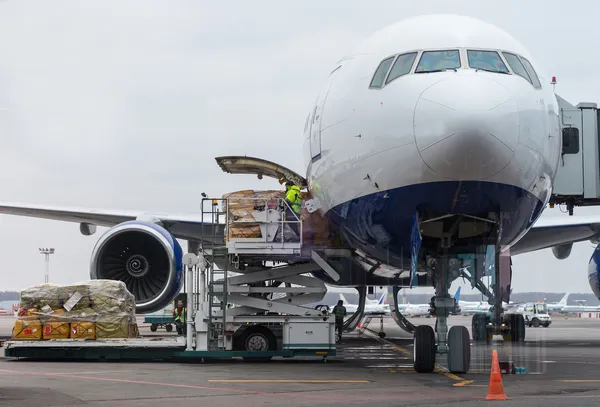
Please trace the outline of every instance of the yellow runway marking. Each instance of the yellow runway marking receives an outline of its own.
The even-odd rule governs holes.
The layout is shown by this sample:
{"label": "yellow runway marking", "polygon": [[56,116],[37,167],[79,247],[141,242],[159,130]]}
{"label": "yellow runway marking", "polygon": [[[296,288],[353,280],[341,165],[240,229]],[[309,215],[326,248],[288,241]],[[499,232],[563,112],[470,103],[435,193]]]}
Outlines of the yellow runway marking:
{"label": "yellow runway marking", "polygon": [[[393,343],[374,334],[368,330],[365,330],[365,334],[366,333],[375,339],[390,346],[397,351],[405,355],[407,355],[413,358],[413,354],[409,351],[398,346]],[[436,364],[435,367],[435,371],[451,379],[456,381],[463,382],[467,381],[467,380],[447,371],[448,370]]]}
{"label": "yellow runway marking", "polygon": [[250,379],[246,380],[234,380],[222,379],[224,380],[217,379],[212,380],[208,380],[208,382],[215,383],[278,383],[370,383],[370,380],[298,380],[268,379],[260,379],[254,380]]}
{"label": "yellow runway marking", "polygon": [[463,381],[453,384],[454,387],[462,387],[466,385],[468,385],[474,382],[474,380],[463,380]]}
{"label": "yellow runway marking", "polygon": [[584,379],[578,380],[572,379],[574,380],[557,380],[559,381],[569,383],[599,383],[600,381],[599,379]]}

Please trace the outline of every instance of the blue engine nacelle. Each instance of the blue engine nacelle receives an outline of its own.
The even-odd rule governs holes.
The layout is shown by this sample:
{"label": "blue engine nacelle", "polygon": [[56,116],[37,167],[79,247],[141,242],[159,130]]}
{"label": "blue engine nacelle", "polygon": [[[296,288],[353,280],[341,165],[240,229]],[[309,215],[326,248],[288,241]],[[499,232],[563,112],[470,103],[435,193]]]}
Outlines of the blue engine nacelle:
{"label": "blue engine nacelle", "polygon": [[90,275],[92,279],[106,279],[123,281],[136,300],[136,313],[151,313],[162,309],[177,296],[181,289],[183,284],[182,248],[174,237],[161,226],[149,222],[129,221],[120,224],[107,231],[98,241],[92,253],[90,267]]}
{"label": "blue engine nacelle", "polygon": [[569,243],[570,244],[561,245],[552,247],[552,251],[556,259],[563,260],[569,257],[571,253],[573,244]]}
{"label": "blue engine nacelle", "polygon": [[600,300],[600,244],[598,244],[595,249],[590,259],[588,266],[588,277],[590,286],[595,296]]}

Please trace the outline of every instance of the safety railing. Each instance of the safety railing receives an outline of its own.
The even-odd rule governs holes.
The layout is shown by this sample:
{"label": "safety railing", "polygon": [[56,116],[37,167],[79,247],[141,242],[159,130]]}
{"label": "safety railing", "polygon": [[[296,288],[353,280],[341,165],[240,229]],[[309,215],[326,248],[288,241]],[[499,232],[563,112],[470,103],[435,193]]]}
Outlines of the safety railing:
{"label": "safety railing", "polygon": [[225,227],[225,242],[228,247],[239,246],[235,243],[247,244],[252,243],[254,248],[271,246],[275,245],[280,248],[301,247],[303,242],[303,223],[299,215],[294,212],[290,204],[284,198],[274,197],[229,197],[225,198],[212,199],[210,211],[206,211],[203,203],[203,215],[212,215],[213,224],[219,223],[219,217],[224,215]]}

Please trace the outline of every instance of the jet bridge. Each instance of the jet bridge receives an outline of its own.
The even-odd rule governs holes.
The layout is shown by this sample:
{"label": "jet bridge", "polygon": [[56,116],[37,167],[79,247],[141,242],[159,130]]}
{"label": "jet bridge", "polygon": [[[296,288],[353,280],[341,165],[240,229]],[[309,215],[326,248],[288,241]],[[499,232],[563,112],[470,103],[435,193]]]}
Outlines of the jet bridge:
{"label": "jet bridge", "polygon": [[600,133],[598,127],[600,120],[600,113],[596,103],[580,103],[574,106],[558,95],[556,95],[559,106],[559,111],[562,142],[561,156],[553,191],[549,204],[565,204],[570,215],[573,215],[574,206],[593,206],[600,205]]}

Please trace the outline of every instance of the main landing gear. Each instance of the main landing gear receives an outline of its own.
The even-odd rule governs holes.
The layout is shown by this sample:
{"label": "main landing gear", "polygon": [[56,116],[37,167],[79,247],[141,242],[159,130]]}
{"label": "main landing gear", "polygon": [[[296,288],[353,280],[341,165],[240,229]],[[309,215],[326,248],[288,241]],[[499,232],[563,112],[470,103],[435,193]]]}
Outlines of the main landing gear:
{"label": "main landing gear", "polygon": [[472,318],[472,337],[475,342],[491,342],[494,335],[501,335],[504,341],[509,342],[523,342],[525,338],[525,333],[526,327],[523,315],[519,314],[504,314],[501,318],[501,324],[494,323],[494,310],[489,314],[474,314]]}
{"label": "main landing gear", "polygon": [[[499,252],[496,248],[495,254],[494,265],[493,293],[488,291],[479,280],[477,284],[478,288],[488,297],[488,301],[492,306],[489,313],[478,313],[473,315],[472,320],[472,337],[475,342],[491,342],[494,336],[498,335],[502,336],[503,341],[515,343],[522,342],[525,340],[526,323],[523,315],[515,313],[504,313],[503,302],[508,303],[510,299],[510,289],[512,277],[512,262],[509,256],[500,256]],[[476,276],[478,281],[481,276]]]}
{"label": "main landing gear", "polygon": [[[472,319],[471,333],[475,342],[481,341],[490,342],[495,335],[501,335],[506,342],[523,342],[525,338],[525,321],[522,314],[503,313],[502,303],[509,303],[512,274],[509,256],[500,255],[499,247],[495,247],[493,268],[485,265],[485,251],[476,253],[474,265],[474,275],[468,275],[457,258],[440,258],[430,262],[429,266],[433,271],[434,286],[436,290],[429,313],[437,317],[435,328],[425,325],[417,326],[414,332],[414,369],[420,373],[428,373],[434,371],[436,354],[446,355],[448,370],[453,373],[466,373],[470,370],[471,357],[470,336],[467,328],[463,326],[453,326],[448,331],[447,318],[450,313],[454,313],[459,306],[448,294],[450,283],[460,276],[467,277],[476,283],[476,287],[489,298],[492,305],[491,312],[486,314],[475,314]],[[493,284],[493,293],[489,291],[481,281],[487,268],[492,268]]]}

